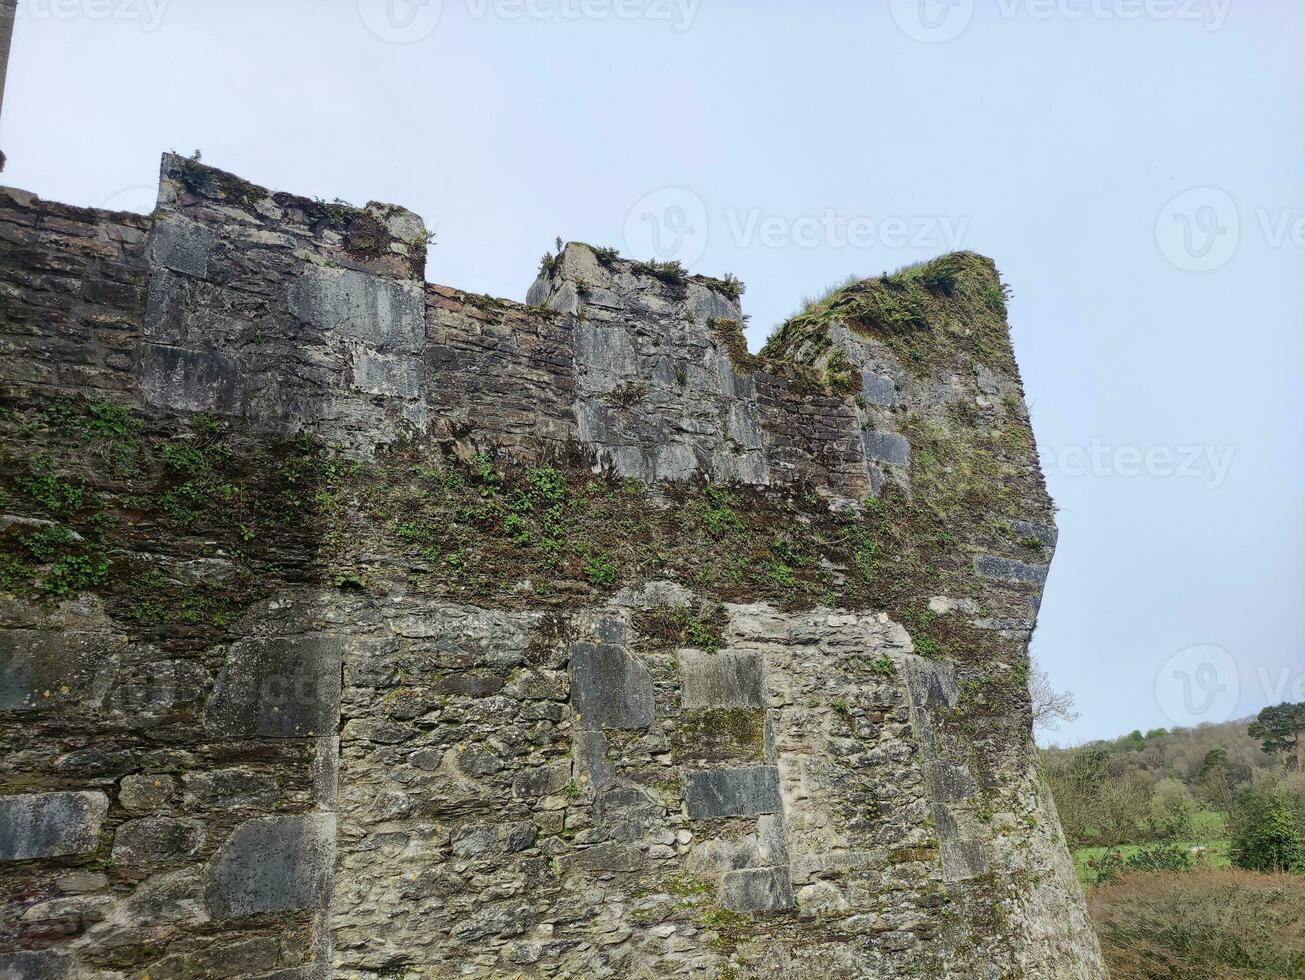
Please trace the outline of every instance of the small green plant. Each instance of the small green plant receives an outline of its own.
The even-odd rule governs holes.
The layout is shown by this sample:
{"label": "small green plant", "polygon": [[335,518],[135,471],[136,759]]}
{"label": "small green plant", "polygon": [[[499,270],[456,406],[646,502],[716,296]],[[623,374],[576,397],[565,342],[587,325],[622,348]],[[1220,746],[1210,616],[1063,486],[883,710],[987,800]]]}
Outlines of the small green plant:
{"label": "small green plant", "polygon": [[65,596],[76,594],[95,586],[101,585],[107,580],[109,565],[108,560],[101,553],[91,555],[71,555],[60,558],[52,564],[43,584],[44,590],[52,595]]}
{"label": "small green plant", "polygon": [[162,455],[165,465],[172,471],[188,478],[192,478],[207,470],[208,464],[205,455],[199,448],[188,442],[177,441],[164,444],[162,448]]}
{"label": "small green plant", "polygon": [[21,540],[31,556],[40,563],[48,563],[60,555],[74,540],[72,532],[61,525],[54,524],[43,527],[25,536]]}
{"label": "small green plant", "polygon": [[895,674],[896,669],[892,660],[886,655],[881,655],[869,664],[869,668],[875,675],[886,678],[891,677]]}
{"label": "small green plant", "polygon": [[599,553],[589,558],[584,567],[584,575],[589,584],[598,588],[609,589],[615,584],[617,577],[617,568],[609,557]]}

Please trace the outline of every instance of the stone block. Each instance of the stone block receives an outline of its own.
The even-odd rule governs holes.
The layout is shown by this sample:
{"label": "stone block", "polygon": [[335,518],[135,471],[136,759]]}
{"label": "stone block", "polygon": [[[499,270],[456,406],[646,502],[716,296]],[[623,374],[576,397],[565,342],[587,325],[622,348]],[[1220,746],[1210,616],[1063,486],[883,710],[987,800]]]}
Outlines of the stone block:
{"label": "stone block", "polygon": [[786,868],[772,867],[729,871],[722,878],[722,901],[726,908],[734,912],[759,913],[779,911],[793,907],[795,903],[790,875]]}
{"label": "stone block", "polygon": [[341,339],[360,341],[380,350],[396,350],[415,353],[420,351],[425,339],[425,302],[422,288],[415,284],[402,283],[358,271],[311,267],[289,289],[288,300],[290,311],[300,319]]}
{"label": "stone block", "polygon": [[150,236],[149,255],[152,264],[160,265],[172,271],[203,279],[208,273],[209,255],[213,244],[212,233],[202,225],[179,217],[170,217],[156,223]]}
{"label": "stone block", "polygon": [[33,711],[66,710],[101,701],[111,679],[115,652],[105,638],[91,634],[21,630],[0,630],[0,711],[28,712]]}
{"label": "stone block", "polygon": [[763,679],[764,666],[761,654],[754,652],[726,652],[711,654],[683,650],[679,656],[681,680],[681,704],[685,710],[707,710],[717,708],[765,708],[766,700]]}
{"label": "stone block", "polygon": [[867,431],[863,435],[866,457],[871,460],[897,465],[906,466],[910,461],[910,445],[906,438],[895,433]]}
{"label": "stone block", "polygon": [[1045,584],[1048,574],[1048,567],[1044,565],[1032,565],[1006,558],[988,555],[979,555],[974,558],[975,569],[981,576],[993,580],[1041,586]]}
{"label": "stone block", "polygon": [[687,773],[684,794],[689,816],[694,819],[755,815],[777,813],[782,809],[777,768],[770,766],[707,770]]}
{"label": "stone block", "polygon": [[239,918],[269,912],[326,908],[330,897],[335,849],[336,817],[329,813],[315,813],[289,817],[259,818],[241,824],[211,860],[205,882],[205,903],[215,919]]}
{"label": "stone block", "polygon": [[941,845],[941,856],[945,881],[952,882],[966,880],[980,876],[987,871],[987,862],[983,852],[982,844],[976,840],[942,840]]}
{"label": "stone block", "polygon": [[13,861],[91,853],[98,848],[102,824],[108,809],[108,798],[102,792],[52,792],[44,793],[0,796],[0,861]]}
{"label": "stone block", "polygon": [[204,826],[199,820],[158,817],[126,821],[117,830],[111,856],[116,864],[132,867],[159,867],[182,864],[197,854],[203,846],[205,839]]}
{"label": "stone block", "polygon": [[342,642],[325,636],[246,640],[233,645],[204,712],[207,731],[220,737],[245,737],[306,738],[336,731],[340,714]]}
{"label": "stone block", "polygon": [[1021,540],[1037,540],[1045,547],[1049,549],[1055,549],[1058,538],[1058,530],[1054,527],[1017,519],[1008,521],[1012,529]]}
{"label": "stone block", "polygon": [[862,371],[862,390],[863,398],[870,404],[885,407],[893,407],[897,402],[898,397],[895,384],[891,378],[875,374],[869,371]]}
{"label": "stone block", "polygon": [[147,343],[142,345],[140,366],[142,395],[150,405],[169,409],[189,411],[210,411],[226,415],[241,414],[246,386],[244,372],[233,358],[223,353],[188,349],[158,344]]}
{"label": "stone block", "polygon": [[37,951],[21,951],[0,953],[0,980],[76,980],[81,975],[75,959],[71,953],[54,949]]}
{"label": "stone block", "polygon": [[619,647],[611,645],[576,644],[572,649],[570,661],[571,691],[572,705],[580,719],[581,726],[588,729],[638,729],[650,726],[654,718],[654,700],[652,679],[646,667]]}
{"label": "stone block", "polygon": [[933,800],[944,802],[958,802],[971,798],[977,790],[977,784],[965,766],[946,761],[940,761],[925,762],[923,768],[926,784]]}

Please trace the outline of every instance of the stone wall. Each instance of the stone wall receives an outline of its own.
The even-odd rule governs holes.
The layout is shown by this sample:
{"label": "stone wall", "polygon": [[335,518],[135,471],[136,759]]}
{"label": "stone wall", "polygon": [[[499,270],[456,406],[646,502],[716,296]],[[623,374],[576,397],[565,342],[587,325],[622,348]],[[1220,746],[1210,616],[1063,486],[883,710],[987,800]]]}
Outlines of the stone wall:
{"label": "stone wall", "polygon": [[1054,810],[1031,765],[1025,655],[1055,537],[991,262],[951,256],[906,279],[864,284],[786,326],[762,358],[742,345],[739,286],[574,243],[546,261],[524,305],[424,283],[426,231],[411,212],[378,203],[359,209],[273,193],[196,162],[165,156],[158,210],[148,218],[62,207],[14,190],[0,193],[0,459],[0,977],[891,976],[1104,976]]}

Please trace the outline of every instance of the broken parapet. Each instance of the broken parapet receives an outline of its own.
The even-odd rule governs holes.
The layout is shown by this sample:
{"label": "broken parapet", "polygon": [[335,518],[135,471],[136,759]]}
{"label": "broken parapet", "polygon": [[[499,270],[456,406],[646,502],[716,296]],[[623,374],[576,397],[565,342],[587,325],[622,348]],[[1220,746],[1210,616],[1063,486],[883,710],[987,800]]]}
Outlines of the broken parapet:
{"label": "broken parapet", "polygon": [[1005,323],[1005,292],[990,261],[965,252],[841,289],[786,323],[759,355],[743,344],[741,286],[575,242],[545,261],[524,305],[423,282],[426,233],[418,217],[396,206],[327,204],[267,190],[185,158],[166,156],[158,209],[148,217],[58,206],[18,191],[0,191],[0,454],[0,974],[24,976],[233,976],[296,980],[332,976],[1103,976],[1053,807],[1032,772],[1025,656],[1056,537]]}

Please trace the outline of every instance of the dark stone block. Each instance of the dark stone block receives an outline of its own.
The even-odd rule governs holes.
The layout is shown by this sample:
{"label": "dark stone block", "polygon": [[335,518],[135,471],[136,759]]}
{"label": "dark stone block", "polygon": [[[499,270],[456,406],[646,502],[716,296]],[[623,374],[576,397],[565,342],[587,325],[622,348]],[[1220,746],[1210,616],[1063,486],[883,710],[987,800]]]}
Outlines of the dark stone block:
{"label": "dark stone block", "polygon": [[760,653],[723,653],[709,654],[687,651],[679,656],[682,688],[681,701],[685,710],[705,710],[717,708],[765,708],[766,700],[763,679],[763,661]]}
{"label": "dark stone block", "polygon": [[74,633],[41,632],[29,630],[0,630],[0,711],[22,712],[60,710],[97,702],[104,696],[111,675],[115,653],[101,638]]}
{"label": "dark stone block", "polygon": [[649,672],[640,662],[616,646],[579,644],[572,648],[570,663],[572,704],[584,729],[636,729],[649,727],[654,719],[653,685]]}
{"label": "dark stone block", "polygon": [[205,727],[213,734],[226,737],[257,736],[287,738],[315,737],[336,730],[340,713],[342,645],[337,639],[322,637],[299,637],[249,640],[234,644],[205,711]]}
{"label": "dark stone block", "polygon": [[111,856],[116,864],[134,867],[145,866],[152,867],[181,864],[196,854],[202,847],[206,836],[201,821],[191,819],[143,818],[121,824],[116,833]]}
{"label": "dark stone block", "polygon": [[777,770],[772,765],[746,768],[708,770],[688,773],[686,780],[684,796],[690,818],[697,819],[778,813],[782,807]]}
{"label": "dark stone block", "polygon": [[325,908],[329,902],[334,861],[336,819],[334,814],[315,813],[300,816],[256,819],[240,825],[212,859],[205,884],[205,903],[215,919],[239,918],[268,912]]}
{"label": "dark stone block", "polygon": [[868,431],[863,434],[866,455],[868,459],[903,466],[908,465],[910,460],[910,446],[908,440],[903,436],[893,433]]}
{"label": "dark stone block", "polygon": [[862,371],[862,378],[863,398],[870,404],[886,407],[893,407],[897,402],[898,397],[895,384],[891,378],[877,375],[869,371]]}
{"label": "dark stone block", "polygon": [[923,769],[925,780],[934,801],[958,802],[971,798],[977,790],[977,784],[967,769],[963,766],[945,761],[925,762]]}
{"label": "dark stone block", "polygon": [[212,233],[202,225],[179,218],[172,218],[156,223],[151,234],[149,250],[151,263],[163,266],[172,271],[198,278],[207,276],[209,255],[212,245]]}
{"label": "dark stone block", "polygon": [[102,792],[54,792],[0,796],[0,861],[15,861],[95,852],[99,844],[101,826],[108,809],[108,799]]}
{"label": "dark stone block", "polygon": [[773,867],[730,871],[724,874],[722,884],[722,900],[726,908],[734,912],[753,913],[774,912],[794,907],[795,901],[789,872],[786,868]]}
{"label": "dark stone block", "polygon": [[1041,586],[1045,584],[1049,568],[1045,565],[1031,565],[1010,559],[988,555],[979,555],[974,559],[976,571],[981,575],[993,580]]}

